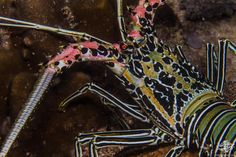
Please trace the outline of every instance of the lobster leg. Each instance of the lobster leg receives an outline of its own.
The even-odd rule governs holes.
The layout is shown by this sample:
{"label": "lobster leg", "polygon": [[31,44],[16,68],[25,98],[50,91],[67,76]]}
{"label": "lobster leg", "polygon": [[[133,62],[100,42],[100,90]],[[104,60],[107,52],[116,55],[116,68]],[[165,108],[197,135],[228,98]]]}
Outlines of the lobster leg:
{"label": "lobster leg", "polygon": [[[107,99],[104,97],[100,97],[102,104],[106,105],[111,112],[112,110],[112,113],[114,121],[119,123],[121,127],[125,129],[129,129],[130,131],[131,127],[128,123],[127,123],[125,119],[126,119],[122,113],[121,109],[120,111],[119,108],[115,107],[118,105],[115,105]],[[137,110],[138,111],[136,112],[141,112],[139,108],[139,111],[138,110],[138,106],[133,105],[129,104],[127,105],[132,106],[132,108]]]}
{"label": "lobster leg", "polygon": [[101,98],[105,99],[105,104],[111,105],[127,113],[133,117],[140,120],[144,122],[148,122],[148,118],[144,115],[141,112],[139,108],[137,111],[137,107],[135,105],[131,105],[123,102],[118,99],[114,96],[109,93],[100,87],[92,83],[87,83],[89,84],[86,84],[77,91],[71,95],[62,102],[59,107],[60,110],[64,110],[64,109],[68,104],[69,102],[83,94],[87,92],[88,91],[98,94]]}
{"label": "lobster leg", "polygon": [[230,102],[232,103],[230,104],[232,107],[236,107],[236,100],[232,101],[234,102]]}
{"label": "lobster leg", "polygon": [[89,148],[90,152],[89,156],[92,157],[96,157],[98,156],[97,151],[97,149],[104,147],[106,147],[112,145],[135,146],[153,145],[157,145],[161,143],[171,143],[172,139],[166,134],[159,130],[160,129],[154,128],[156,129],[149,129],[133,130],[113,131],[105,132],[85,133],[79,134],[79,135],[76,139],[75,148],[76,146],[76,157],[82,157],[82,145],[87,144],[89,144]]}
{"label": "lobster leg", "polygon": [[234,43],[227,39],[223,40],[219,40],[218,44],[219,46],[218,58],[217,58],[215,53],[213,44],[208,43],[207,46],[207,78],[212,82],[214,87],[221,93],[222,93],[224,85],[225,78],[226,72],[226,57],[228,48],[235,53],[236,51],[236,46]]}
{"label": "lobster leg", "polygon": [[216,81],[217,65],[218,61],[214,50],[214,45],[210,43],[207,43],[206,49],[207,49],[206,53],[207,51],[206,57],[207,55],[207,79],[212,83],[215,88],[216,86]]}
{"label": "lobster leg", "polygon": [[3,20],[9,22],[13,22],[11,23],[0,23],[0,26],[14,27],[25,28],[40,30],[45,31],[52,32],[58,34],[75,37],[75,38],[84,39],[82,40],[96,41],[100,43],[107,44],[111,45],[112,44],[108,42],[91,35],[87,34],[88,33],[74,31],[58,28],[48,26],[35,23],[31,22],[21,21],[23,20],[18,20],[10,18],[2,17],[0,15],[0,20]]}
{"label": "lobster leg", "polygon": [[126,39],[127,35],[125,23],[123,15],[123,0],[117,0],[117,16],[119,27],[120,32],[121,36],[123,42],[126,42]]}
{"label": "lobster leg", "polygon": [[236,44],[229,40],[226,41],[229,43],[229,47],[232,52],[233,50],[233,53],[236,53]]}
{"label": "lobster leg", "polygon": [[176,157],[180,156],[183,151],[184,151],[185,147],[186,146],[180,145],[174,147],[167,153],[166,157]]}
{"label": "lobster leg", "polygon": [[216,89],[221,93],[222,93],[225,79],[226,69],[226,59],[228,44],[227,40],[219,40],[218,45],[219,43],[219,47],[218,62],[218,73],[217,78]]}
{"label": "lobster leg", "polygon": [[176,45],[175,49],[180,56],[181,58],[182,59],[187,61],[187,60],[184,54],[181,46],[180,45]]}
{"label": "lobster leg", "polygon": [[126,121],[126,119],[122,113],[121,110],[119,110],[115,107],[110,102],[106,102],[106,99],[105,98],[101,98],[101,101],[104,105],[105,103],[110,104],[105,106],[113,113],[111,113],[113,122],[118,123],[121,127],[121,128],[126,130],[130,130],[131,128],[130,124]]}

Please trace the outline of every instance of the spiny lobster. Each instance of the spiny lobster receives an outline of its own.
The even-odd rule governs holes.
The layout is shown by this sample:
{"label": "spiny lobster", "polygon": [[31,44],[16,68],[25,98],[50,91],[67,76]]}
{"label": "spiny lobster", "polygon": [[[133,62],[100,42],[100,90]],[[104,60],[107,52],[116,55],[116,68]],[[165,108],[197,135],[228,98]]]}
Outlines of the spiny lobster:
{"label": "spiny lobster", "polygon": [[213,44],[207,43],[207,78],[200,74],[195,67],[188,62],[184,55],[180,46],[176,46],[175,51],[159,40],[154,29],[154,25],[153,20],[156,9],[165,2],[162,0],[140,0],[137,6],[130,10],[131,16],[130,29],[126,30],[122,9],[122,0],[117,0],[117,8],[118,20],[122,42],[113,44],[100,39],[85,33],[71,31],[18,20],[2,17],[0,19],[16,23],[0,23],[3,26],[30,28],[52,32],[64,35],[76,37],[80,42],[70,44],[63,49],[61,53],[52,58],[48,63],[43,74],[40,78],[26,104],[14,125],[1,150],[0,156],[6,156],[9,149],[49,84],[54,75],[60,73],[63,68],[69,68],[74,62],[95,61],[100,61],[105,63],[115,74],[136,102],[136,104],[128,104],[118,99],[97,85],[90,83],[85,85],[62,102],[59,109],[64,110],[70,101],[88,91],[98,94],[106,104],[115,107],[141,121],[151,124],[153,127],[149,129],[129,130],[88,133],[80,133],[75,143],[76,157],[82,157],[82,145],[89,144],[89,155],[92,157],[98,156],[97,149],[111,145],[139,146],[150,145],[156,145],[164,143],[175,143],[176,146],[168,152],[167,157],[175,157],[180,155],[184,150],[196,147],[199,151],[199,156],[236,156],[236,115],[235,102],[229,103],[222,97],[223,85],[224,85],[226,69],[226,56],[228,48],[236,53],[236,45],[227,39],[219,40],[219,51],[218,58],[215,52]]}

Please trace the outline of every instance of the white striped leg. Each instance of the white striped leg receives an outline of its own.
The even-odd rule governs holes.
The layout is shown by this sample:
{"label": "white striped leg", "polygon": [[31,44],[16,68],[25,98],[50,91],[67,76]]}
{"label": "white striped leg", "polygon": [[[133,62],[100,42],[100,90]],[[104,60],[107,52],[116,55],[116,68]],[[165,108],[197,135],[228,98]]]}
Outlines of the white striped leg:
{"label": "white striped leg", "polygon": [[[113,104],[113,102],[109,101],[109,99],[104,98],[106,97],[101,97],[101,100],[103,104],[115,107],[116,105]],[[136,104],[135,105],[124,103],[125,104],[138,112],[142,112],[140,107]],[[106,90],[102,89],[109,94],[111,94],[106,91]],[[111,95],[112,96],[115,98],[117,98],[115,96]]]}
{"label": "white striped leg", "polygon": [[166,157],[179,157],[185,149],[185,146],[179,145],[180,146],[176,146],[171,149],[167,154]]}
{"label": "white striped leg", "polygon": [[230,50],[234,52],[232,53],[236,53],[236,44],[229,40],[226,41],[228,41]]}
{"label": "white striped leg", "polygon": [[227,39],[223,40],[219,40],[218,43],[219,47],[218,48],[218,59],[214,51],[214,47],[213,44],[208,43],[207,46],[207,78],[212,82],[214,87],[221,93],[222,93],[224,85],[225,78],[226,72],[226,60],[227,52],[228,48],[235,53],[236,53],[236,46],[234,43]]}
{"label": "white striped leg", "polygon": [[219,40],[218,45],[219,43],[219,47],[218,50],[219,48],[218,61],[218,69],[217,76],[216,89],[221,93],[222,93],[225,79],[226,69],[226,58],[228,45],[228,41],[226,40]]}
{"label": "white striped leg", "polygon": [[97,94],[104,99],[106,99],[107,104],[111,105],[125,112],[135,118],[140,120],[144,122],[149,122],[148,118],[144,115],[141,112],[138,106],[125,103],[121,101],[111,94],[93,83],[88,83],[83,86],[77,91],[75,92],[67,98],[59,105],[59,109],[63,111],[66,107],[67,107],[68,103],[77,98],[81,95],[89,91],[93,93]]}
{"label": "white striped leg", "polygon": [[127,35],[125,23],[123,15],[123,0],[117,0],[117,16],[119,27],[120,32],[123,43],[124,41],[125,43]]}
{"label": "white striped leg", "polygon": [[35,23],[31,22],[30,22],[8,18],[0,16],[0,20],[6,21],[12,23],[6,23],[4,22],[0,23],[0,26],[14,27],[25,28],[40,30],[45,31],[52,32],[58,34],[75,37],[84,40],[91,40],[96,41],[100,43],[111,45],[113,45],[112,44],[108,42],[91,35],[87,34],[88,33],[74,31],[68,30],[65,29],[52,27]]}
{"label": "white striped leg", "polygon": [[232,103],[230,104],[232,107],[236,107],[236,100],[232,101],[234,102],[230,102]]}
{"label": "white striped leg", "polygon": [[111,117],[114,122],[119,123],[119,124],[123,129],[127,129],[127,130],[131,129],[131,126],[127,123],[126,119],[119,109],[115,107],[112,103],[105,98],[104,97],[100,97],[101,101],[112,113],[111,112],[112,117]]}
{"label": "white striped leg", "polygon": [[169,136],[158,129],[142,129],[138,130],[133,130],[113,131],[105,132],[87,133],[83,133],[79,135],[76,139],[76,157],[82,157],[82,145],[89,144],[89,156],[92,157],[96,157],[98,156],[97,151],[97,149],[104,147],[117,145],[130,146],[139,146],[152,145],[156,145],[162,143],[170,143],[174,141],[169,137]]}
{"label": "white striped leg", "polygon": [[181,59],[183,59],[187,61],[187,60],[184,54],[181,46],[180,45],[176,45],[175,50],[175,52],[176,50],[179,55],[180,55]]}
{"label": "white striped leg", "polygon": [[214,87],[216,87],[217,71],[217,66],[218,62],[216,54],[214,48],[214,44],[208,43],[207,42],[206,49],[207,49],[206,51],[207,55],[206,53],[207,59],[207,79],[212,83]]}

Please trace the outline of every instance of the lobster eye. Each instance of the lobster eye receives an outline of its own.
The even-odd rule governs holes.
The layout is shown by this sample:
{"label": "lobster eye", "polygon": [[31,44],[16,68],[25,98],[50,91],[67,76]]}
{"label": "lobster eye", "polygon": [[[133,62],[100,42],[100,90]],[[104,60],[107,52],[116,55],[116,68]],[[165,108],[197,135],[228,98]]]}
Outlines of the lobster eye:
{"label": "lobster eye", "polygon": [[123,43],[121,43],[120,47],[123,51],[124,50],[127,48],[127,45]]}

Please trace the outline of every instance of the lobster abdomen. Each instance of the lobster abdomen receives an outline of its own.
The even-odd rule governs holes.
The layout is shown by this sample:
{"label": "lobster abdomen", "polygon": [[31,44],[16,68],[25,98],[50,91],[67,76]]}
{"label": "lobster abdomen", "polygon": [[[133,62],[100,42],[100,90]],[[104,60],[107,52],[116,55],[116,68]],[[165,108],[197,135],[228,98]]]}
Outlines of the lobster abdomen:
{"label": "lobster abdomen", "polygon": [[199,109],[194,113],[190,115],[187,124],[186,122],[186,127],[187,145],[190,147],[191,144],[195,144],[200,149],[199,156],[216,156],[222,154],[229,156],[235,155],[235,149],[236,131],[235,133],[236,125],[236,109],[225,102],[221,100],[214,100],[216,101],[211,101],[205,104]]}

